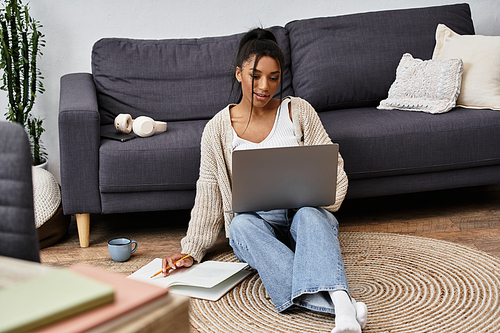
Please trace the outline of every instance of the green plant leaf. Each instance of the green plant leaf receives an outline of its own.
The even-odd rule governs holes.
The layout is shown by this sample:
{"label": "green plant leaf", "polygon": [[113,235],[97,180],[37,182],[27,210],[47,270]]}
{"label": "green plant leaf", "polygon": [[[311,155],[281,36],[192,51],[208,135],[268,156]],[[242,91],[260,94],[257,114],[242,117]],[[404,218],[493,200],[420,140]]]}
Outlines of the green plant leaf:
{"label": "green plant leaf", "polygon": [[44,34],[39,30],[42,26],[39,21],[32,18],[29,14],[29,5],[23,5],[21,0],[4,0],[0,9],[0,68],[3,72],[1,89],[7,92],[8,98],[7,112],[5,114],[7,120],[21,124],[29,134],[34,163],[36,164],[47,157],[40,137],[44,131],[42,119],[33,117],[31,113],[37,93],[42,94],[45,90],[43,86],[41,73],[36,60],[42,55],[41,48],[45,46]]}

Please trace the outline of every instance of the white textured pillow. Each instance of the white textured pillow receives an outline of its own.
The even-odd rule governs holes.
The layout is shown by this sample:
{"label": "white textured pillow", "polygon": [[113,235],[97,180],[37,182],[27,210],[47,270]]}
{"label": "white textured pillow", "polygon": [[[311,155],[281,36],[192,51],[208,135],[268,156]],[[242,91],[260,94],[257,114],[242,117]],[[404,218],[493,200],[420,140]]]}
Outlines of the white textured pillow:
{"label": "white textured pillow", "polygon": [[457,106],[472,108],[487,108],[496,110],[500,110],[500,37],[475,35],[460,35],[441,23],[437,28],[436,33],[436,45],[434,50],[433,59],[440,59],[444,60],[454,58],[462,58],[464,69],[461,91],[457,101]]}
{"label": "white textured pillow", "polygon": [[388,93],[388,98],[380,102],[378,109],[393,109],[413,111],[421,111],[431,113],[443,113],[448,111],[454,107],[460,90],[463,67],[461,59],[439,60],[426,60],[414,59],[411,54],[406,53],[403,56],[397,68],[395,81],[391,86]]}

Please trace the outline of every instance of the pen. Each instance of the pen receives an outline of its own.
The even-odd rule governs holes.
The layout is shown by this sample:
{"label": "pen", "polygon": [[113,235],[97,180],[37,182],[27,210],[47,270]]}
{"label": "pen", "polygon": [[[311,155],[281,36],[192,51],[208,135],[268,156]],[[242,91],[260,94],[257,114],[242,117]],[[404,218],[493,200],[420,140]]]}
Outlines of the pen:
{"label": "pen", "polygon": [[[178,260],[174,262],[174,265],[180,261],[189,257],[191,256],[189,254],[185,256]],[[161,270],[159,271],[150,277],[151,278],[152,278],[160,274],[164,270]],[[167,270],[171,268],[170,266],[167,266],[166,269]]]}

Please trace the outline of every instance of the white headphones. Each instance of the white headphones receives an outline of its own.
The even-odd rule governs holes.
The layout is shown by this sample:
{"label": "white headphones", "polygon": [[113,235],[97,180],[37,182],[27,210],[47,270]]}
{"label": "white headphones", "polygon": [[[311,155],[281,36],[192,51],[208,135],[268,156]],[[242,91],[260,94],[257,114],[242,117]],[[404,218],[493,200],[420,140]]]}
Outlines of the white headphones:
{"label": "white headphones", "polygon": [[127,133],[127,134],[132,131],[137,135],[141,137],[148,137],[152,135],[157,132],[162,132],[166,131],[167,127],[167,122],[155,121],[149,117],[144,116],[140,116],[133,120],[130,114],[119,114],[115,119],[114,124],[115,128],[118,132]]}

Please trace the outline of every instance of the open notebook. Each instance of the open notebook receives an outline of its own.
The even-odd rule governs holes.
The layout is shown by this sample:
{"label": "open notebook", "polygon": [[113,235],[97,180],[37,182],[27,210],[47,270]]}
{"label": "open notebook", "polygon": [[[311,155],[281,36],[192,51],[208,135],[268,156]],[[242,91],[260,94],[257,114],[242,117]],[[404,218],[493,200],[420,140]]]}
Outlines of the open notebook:
{"label": "open notebook", "polygon": [[196,264],[189,268],[179,268],[172,272],[169,276],[164,278],[161,274],[151,278],[157,271],[161,270],[162,264],[162,259],[158,258],[155,259],[132,274],[127,277],[129,278],[163,287],[168,287],[170,292],[188,296],[212,301],[216,301],[220,298],[249,275],[253,272],[248,269],[248,264],[239,262],[230,262],[208,261]]}

